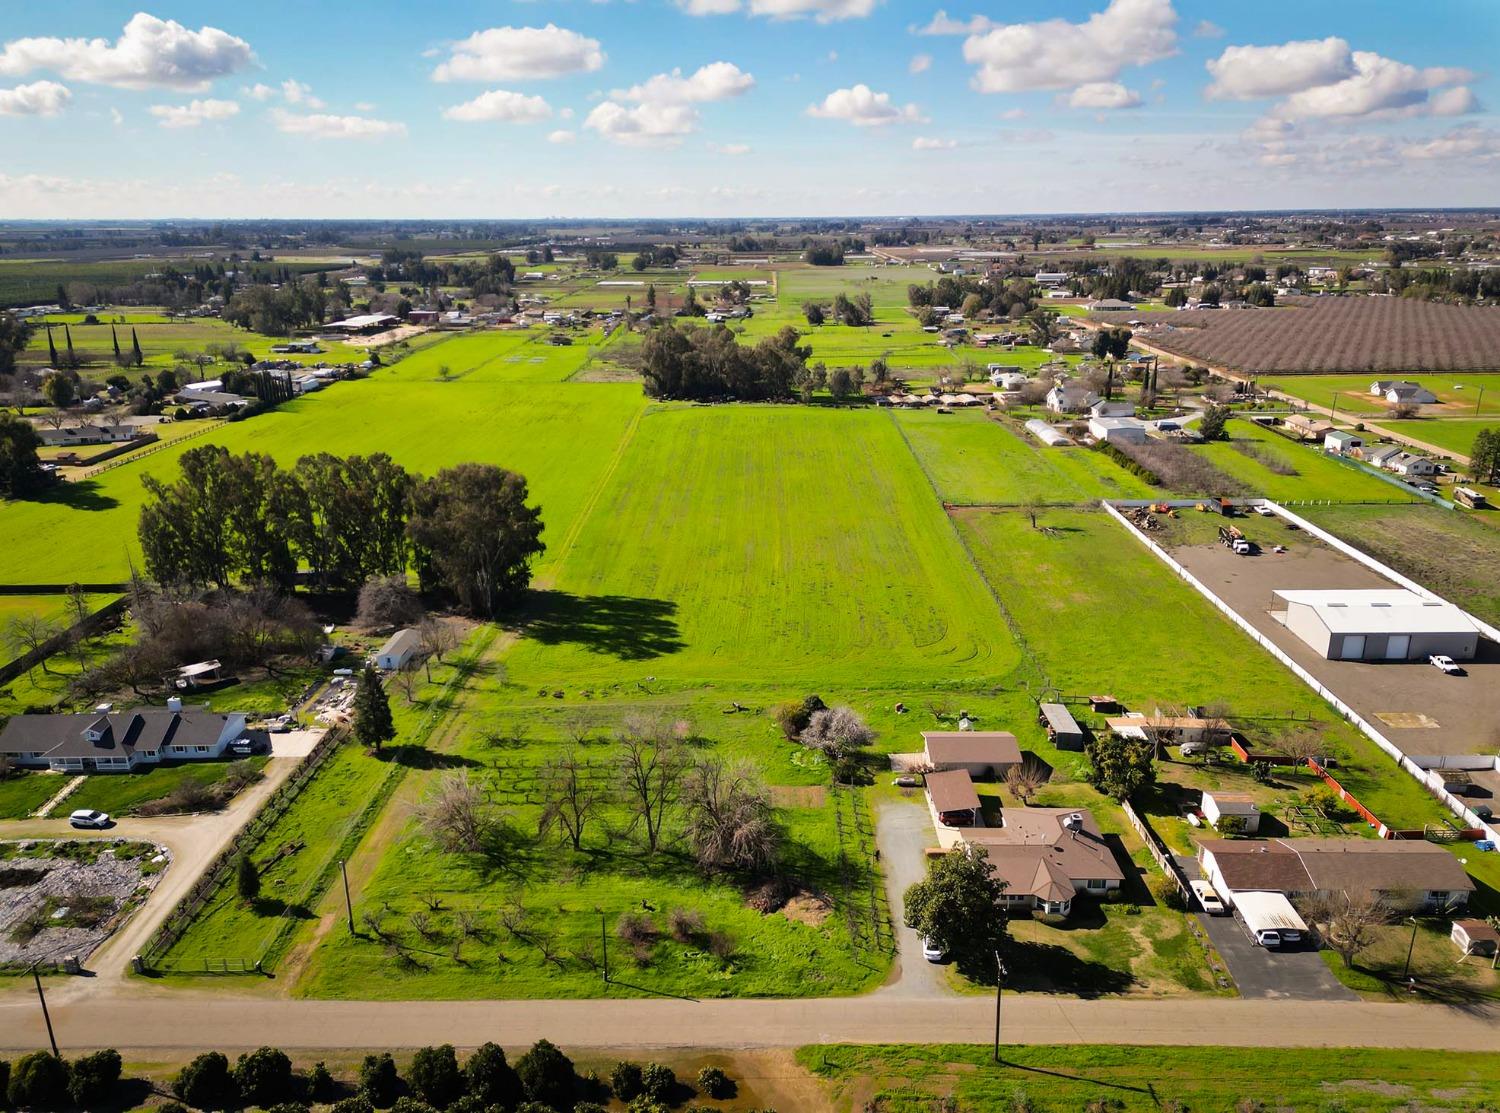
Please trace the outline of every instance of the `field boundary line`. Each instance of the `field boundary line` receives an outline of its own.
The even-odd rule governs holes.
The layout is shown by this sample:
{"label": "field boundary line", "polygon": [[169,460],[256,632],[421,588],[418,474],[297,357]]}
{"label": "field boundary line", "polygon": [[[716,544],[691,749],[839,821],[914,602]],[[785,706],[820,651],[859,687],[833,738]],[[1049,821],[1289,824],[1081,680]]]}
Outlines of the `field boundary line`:
{"label": "field boundary line", "polygon": [[[553,566],[554,572],[560,572],[584,527],[595,511],[605,489],[614,476],[648,409],[644,404],[636,411],[594,488],[560,542],[557,557]],[[556,579],[555,574],[547,577],[548,583]]]}
{"label": "field boundary line", "polygon": [[978,562],[972,548],[954,520],[942,498],[935,481],[917,453],[894,411],[889,411],[888,417],[917,467],[928,483],[942,516],[963,552],[967,561],[995,603],[1002,618],[1021,652],[1023,661],[1030,664],[1044,687],[1053,687],[1050,676],[1029,644],[1012,614]]}

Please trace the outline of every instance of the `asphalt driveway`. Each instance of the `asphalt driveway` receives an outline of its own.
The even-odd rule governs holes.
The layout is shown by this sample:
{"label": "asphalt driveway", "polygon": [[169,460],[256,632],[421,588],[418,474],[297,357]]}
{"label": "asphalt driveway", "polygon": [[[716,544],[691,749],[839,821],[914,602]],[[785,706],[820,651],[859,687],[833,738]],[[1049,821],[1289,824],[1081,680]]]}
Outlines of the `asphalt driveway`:
{"label": "asphalt driveway", "polygon": [[[1236,983],[1243,998],[1340,1001],[1359,1001],[1358,995],[1340,983],[1326,965],[1316,950],[1311,948],[1289,951],[1269,950],[1256,944],[1248,931],[1234,915],[1215,916],[1199,913],[1198,918]],[[1175,859],[1191,880],[1201,877],[1196,860],[1177,854]]]}

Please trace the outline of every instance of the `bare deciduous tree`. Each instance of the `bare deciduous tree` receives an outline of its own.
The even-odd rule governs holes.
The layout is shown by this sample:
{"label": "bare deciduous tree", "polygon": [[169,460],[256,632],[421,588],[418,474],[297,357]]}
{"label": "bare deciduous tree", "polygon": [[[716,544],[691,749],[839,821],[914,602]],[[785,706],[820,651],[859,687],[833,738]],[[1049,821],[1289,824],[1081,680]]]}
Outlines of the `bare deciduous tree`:
{"label": "bare deciduous tree", "polygon": [[1343,891],[1308,900],[1304,910],[1310,920],[1321,925],[1326,943],[1340,956],[1346,968],[1352,966],[1354,959],[1375,941],[1379,928],[1391,919],[1391,909],[1378,894]]}
{"label": "bare deciduous tree", "polygon": [[596,771],[580,758],[576,750],[569,749],[559,757],[545,764],[538,773],[544,802],[538,830],[544,833],[556,825],[562,828],[575,851],[579,851],[587,827],[608,798],[606,788]]}
{"label": "bare deciduous tree", "polygon": [[653,853],[659,848],[666,819],[678,802],[685,763],[680,745],[671,722],[633,720],[627,723],[621,738],[620,772],[627,803],[633,818],[631,830],[641,830],[648,852]]}
{"label": "bare deciduous tree", "polygon": [[1028,758],[1019,764],[1010,766],[1005,773],[1005,784],[1013,796],[1022,804],[1026,804],[1047,781],[1046,771],[1040,764]]}
{"label": "bare deciduous tree", "polygon": [[770,870],[777,861],[781,838],[769,798],[754,778],[753,770],[746,764],[728,765],[720,759],[707,759],[696,764],[685,780],[683,801],[687,814],[687,834],[699,866],[706,870],[726,869],[760,873]]}
{"label": "bare deciduous tree", "polygon": [[417,811],[418,818],[428,835],[446,851],[473,853],[482,850],[487,836],[497,819],[478,785],[471,780],[466,770],[444,776],[423,801]]}
{"label": "bare deciduous tree", "polygon": [[427,677],[430,682],[430,664],[434,658],[441,664],[444,654],[456,647],[458,640],[456,632],[451,625],[430,614],[423,618],[417,627],[420,646],[423,653]]}
{"label": "bare deciduous tree", "polygon": [[418,621],[423,615],[422,603],[416,592],[408,585],[404,576],[382,576],[369,578],[360,589],[356,619],[358,625],[370,629],[409,625]]}
{"label": "bare deciduous tree", "polygon": [[[6,627],[6,640],[16,656],[38,652],[53,638],[62,633],[62,627],[52,620],[38,613],[25,613],[12,618]],[[51,674],[44,656],[39,662],[44,674]]]}
{"label": "bare deciduous tree", "polygon": [[408,704],[414,704],[418,678],[417,661],[410,660],[393,674],[394,682],[403,695]]}

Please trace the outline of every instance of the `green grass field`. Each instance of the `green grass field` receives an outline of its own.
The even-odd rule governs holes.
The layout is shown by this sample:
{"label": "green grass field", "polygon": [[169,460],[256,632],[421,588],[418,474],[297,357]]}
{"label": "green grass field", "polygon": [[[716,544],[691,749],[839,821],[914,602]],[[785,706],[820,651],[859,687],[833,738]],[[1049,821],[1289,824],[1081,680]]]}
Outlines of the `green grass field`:
{"label": "green grass field", "polygon": [[[555,547],[576,519],[642,403],[638,387],[622,384],[529,384],[523,392],[506,392],[480,380],[440,383],[401,381],[405,363],[367,379],[340,383],[248,421],[226,425],[186,445],[221,444],[236,452],[250,450],[270,453],[286,466],[312,450],[345,454],[384,451],[409,468],[428,475],[443,466],[473,460],[498,463],[527,475],[548,527],[544,540]],[[44,582],[59,575],[54,553],[70,553],[68,576],[90,580],[125,578],[132,562],[140,563],[135,526],[144,495],[140,476],[174,477],[182,446],[174,446],[88,480],[58,486],[41,499],[0,504],[0,517],[9,536],[25,538],[25,544],[0,546],[0,582]]]}
{"label": "green grass field", "polygon": [[[193,780],[210,787],[220,782],[240,762],[227,760],[212,762],[189,762],[161,766],[127,774],[92,774],[66,801],[69,809],[87,808],[103,811],[115,817],[130,814],[142,805],[162,799],[172,794],[184,781]],[[256,770],[264,769],[267,758],[253,757],[242,760]]]}
{"label": "green grass field", "polygon": [[959,670],[970,679],[1004,676],[1018,660],[996,612],[889,417],[876,411],[773,407],[667,408],[649,412],[556,575],[555,590],[534,603],[526,636],[508,660],[513,678],[525,684],[566,676],[574,684],[632,683],[644,675],[690,682],[727,679],[825,684],[878,683],[918,672],[937,677]]}
{"label": "green grass field", "polygon": [[876,1108],[889,1113],[921,1113],[946,1107],[972,1113],[1075,1113],[1080,1110],[1141,1111],[1180,1110],[1195,1113],[1247,1113],[1254,1110],[1318,1111],[1322,1113],[1408,1113],[1416,1108],[1434,1113],[1478,1113],[1489,1108],[1500,1079],[1500,1063],[1493,1054],[1369,1049],[1173,1047],[1141,1047],[1124,1045],[1002,1046],[1002,1064],[994,1063],[987,1045],[829,1045],[805,1047],[796,1053],[799,1064],[831,1084],[836,1109]]}
{"label": "green grass field", "polygon": [[1256,495],[1287,502],[1311,501],[1356,502],[1411,502],[1417,499],[1401,487],[1334,459],[1316,449],[1301,445],[1247,421],[1230,421],[1227,428],[1231,440],[1196,446],[1191,450],[1209,460],[1222,471],[1244,483]]}
{"label": "green grass field", "polygon": [[[15,620],[34,615],[64,627],[73,623],[73,607],[68,595],[50,595],[0,595],[0,656],[7,660],[15,655],[15,647],[8,642],[7,629]],[[117,596],[91,594],[84,597],[90,614],[110,602]]]}
{"label": "green grass field", "polygon": [[1398,433],[1459,455],[1468,456],[1472,453],[1475,440],[1480,431],[1486,429],[1500,429],[1500,418],[1431,420],[1418,418],[1410,420],[1382,420],[1381,425],[1394,433]]}
{"label": "green grass field", "polygon": [[[1386,401],[1369,395],[1369,387],[1375,376],[1356,374],[1331,375],[1275,375],[1258,377],[1257,381],[1262,387],[1274,389],[1323,407],[1332,407],[1337,392],[1337,414],[1383,417],[1388,409]],[[1500,373],[1424,373],[1404,377],[1431,390],[1439,398],[1439,404],[1421,407],[1425,416],[1468,418],[1500,414]],[[1381,379],[1400,376],[1381,375]]]}
{"label": "green grass field", "polygon": [[1080,447],[1048,448],[1039,445],[1013,422],[992,420],[977,409],[944,415],[924,410],[901,410],[891,414],[945,504],[960,505],[1029,504],[1094,502],[1104,498],[1142,498],[1152,496],[1154,490],[1101,454]]}
{"label": "green grass field", "polygon": [[1473,516],[1425,505],[1408,507],[1316,507],[1305,510],[1309,519],[1403,574],[1410,577],[1490,623],[1500,623],[1500,585],[1492,571],[1500,565],[1500,534],[1490,525]]}

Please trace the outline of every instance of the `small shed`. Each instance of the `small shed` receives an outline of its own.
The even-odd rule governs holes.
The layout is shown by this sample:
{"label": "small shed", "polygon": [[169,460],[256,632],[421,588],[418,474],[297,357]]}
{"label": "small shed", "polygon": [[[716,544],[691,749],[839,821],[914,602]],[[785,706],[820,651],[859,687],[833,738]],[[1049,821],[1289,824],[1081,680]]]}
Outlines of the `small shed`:
{"label": "small shed", "polygon": [[389,671],[398,671],[408,663],[419,648],[420,640],[415,629],[407,628],[399,631],[391,637],[378,653],[376,660],[377,667]]}
{"label": "small shed", "polygon": [[1454,921],[1450,933],[1450,938],[1462,951],[1465,957],[1472,955],[1489,956],[1493,958],[1500,957],[1500,932],[1482,920],[1471,918]]}
{"label": "small shed", "polygon": [[1331,454],[1346,455],[1357,449],[1363,448],[1365,443],[1362,436],[1352,431],[1342,430],[1336,430],[1326,434],[1323,441],[1324,452]]}
{"label": "small shed", "polygon": [[1042,703],[1039,707],[1039,721],[1045,728],[1049,738],[1059,750],[1077,751],[1083,749],[1084,739],[1083,732],[1076,720],[1063,704],[1056,703]]}
{"label": "small shed", "polygon": [[1206,820],[1216,828],[1220,828],[1220,820],[1227,819],[1231,821],[1222,825],[1225,831],[1232,827],[1235,834],[1254,834],[1258,832],[1260,816],[1258,806],[1249,794],[1221,792],[1212,793],[1204,792],[1202,799],[1201,809]]}

